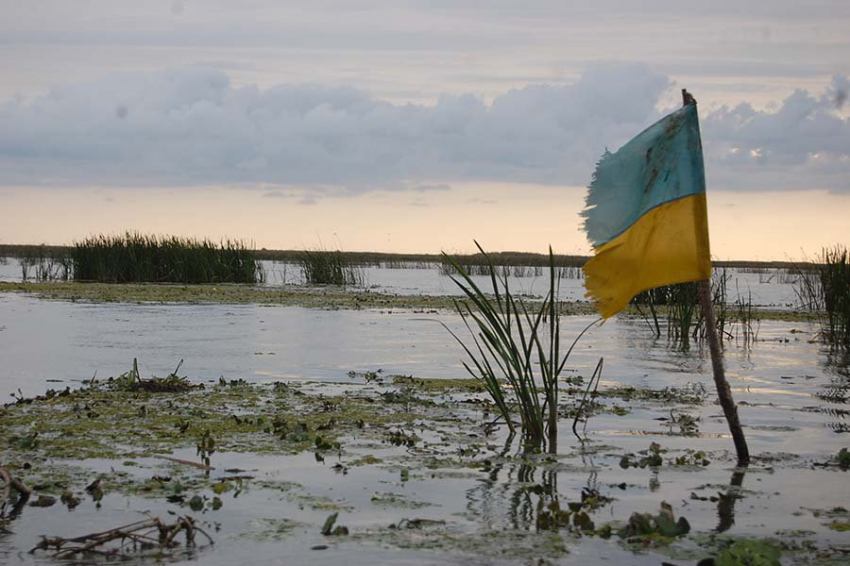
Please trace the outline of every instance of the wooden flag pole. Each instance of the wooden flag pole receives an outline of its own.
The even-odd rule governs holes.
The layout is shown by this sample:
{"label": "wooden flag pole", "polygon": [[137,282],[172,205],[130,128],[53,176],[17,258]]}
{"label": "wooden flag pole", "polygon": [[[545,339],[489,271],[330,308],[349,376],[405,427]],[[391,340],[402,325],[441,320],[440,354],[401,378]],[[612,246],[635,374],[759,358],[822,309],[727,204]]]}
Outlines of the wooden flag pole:
{"label": "wooden flag pole", "polygon": [[[721,406],[732,436],[737,454],[738,466],[748,466],[750,459],[749,452],[745,437],[739,419],[736,406],[728,383],[725,376],[723,361],[713,308],[709,280],[703,280],[698,283],[701,308],[703,313],[711,359],[715,384]],[[696,104],[695,98],[686,89],[682,89],[683,105]]]}
{"label": "wooden flag pole", "polygon": [[750,460],[749,452],[745,437],[740,422],[736,406],[728,383],[726,379],[716,326],[711,297],[710,284],[708,280],[703,280],[698,283],[701,308],[703,312],[715,383],[719,400],[729,427],[734,443],[738,459],[738,465],[743,466],[748,465]]}

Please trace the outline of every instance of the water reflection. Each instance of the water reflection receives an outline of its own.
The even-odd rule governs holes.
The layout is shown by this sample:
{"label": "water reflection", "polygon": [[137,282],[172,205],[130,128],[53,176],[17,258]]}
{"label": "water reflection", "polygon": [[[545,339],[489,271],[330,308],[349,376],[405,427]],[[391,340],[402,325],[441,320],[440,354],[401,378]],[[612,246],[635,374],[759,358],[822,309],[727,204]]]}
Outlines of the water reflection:
{"label": "water reflection", "polygon": [[850,414],[850,409],[841,407],[850,403],[850,350],[832,349],[827,349],[824,356],[823,365],[825,373],[830,376],[830,380],[814,395],[826,404],[817,406],[820,412],[831,418],[825,425],[837,433],[845,433],[850,432],[850,425],[847,418]]}
{"label": "water reflection", "polygon": [[720,493],[717,504],[718,524],[715,530],[720,533],[728,530],[734,525],[735,511],[735,504],[736,500],[742,498],[740,492],[745,474],[745,468],[736,468],[733,473],[730,480],[730,488],[724,493]]}
{"label": "water reflection", "polygon": [[11,531],[4,529],[6,525],[10,524],[20,516],[30,497],[28,493],[18,492],[16,498],[12,499],[8,492],[3,494],[3,500],[0,504],[0,534],[11,534]]}
{"label": "water reflection", "polygon": [[533,532],[567,530],[579,531],[594,528],[589,513],[610,500],[599,495],[597,473],[591,459],[582,456],[582,462],[589,471],[586,484],[574,500],[563,502],[559,488],[559,462],[544,455],[530,455],[521,445],[515,448],[513,439],[508,439],[503,447],[485,470],[486,476],[467,492],[467,511],[490,529],[508,529]]}

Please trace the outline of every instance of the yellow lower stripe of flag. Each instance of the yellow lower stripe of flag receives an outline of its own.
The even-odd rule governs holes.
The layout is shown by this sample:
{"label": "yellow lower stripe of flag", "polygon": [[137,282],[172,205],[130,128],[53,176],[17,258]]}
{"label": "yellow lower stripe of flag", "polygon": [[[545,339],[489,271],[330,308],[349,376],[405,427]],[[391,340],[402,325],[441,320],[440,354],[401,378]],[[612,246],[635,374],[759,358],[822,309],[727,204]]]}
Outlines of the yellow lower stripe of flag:
{"label": "yellow lower stripe of flag", "polygon": [[587,297],[592,298],[603,318],[609,318],[626,306],[633,296],[643,291],[660,286],[709,279],[711,270],[705,193],[687,197],[657,206],[642,216],[624,232],[595,250],[596,255],[585,264]]}

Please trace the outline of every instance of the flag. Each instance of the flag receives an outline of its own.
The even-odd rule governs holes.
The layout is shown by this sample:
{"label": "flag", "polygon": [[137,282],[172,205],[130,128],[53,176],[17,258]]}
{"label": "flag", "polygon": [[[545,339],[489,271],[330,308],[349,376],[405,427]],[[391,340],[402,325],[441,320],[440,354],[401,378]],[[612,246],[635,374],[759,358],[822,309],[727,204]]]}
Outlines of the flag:
{"label": "flag", "polygon": [[585,231],[595,250],[595,256],[584,265],[586,295],[605,319],[623,309],[634,296],[645,290],[666,285],[708,279],[711,271],[706,205],[704,168],[696,104],[688,104],[649,127],[614,153],[606,152],[599,161],[591,183],[583,213]]}

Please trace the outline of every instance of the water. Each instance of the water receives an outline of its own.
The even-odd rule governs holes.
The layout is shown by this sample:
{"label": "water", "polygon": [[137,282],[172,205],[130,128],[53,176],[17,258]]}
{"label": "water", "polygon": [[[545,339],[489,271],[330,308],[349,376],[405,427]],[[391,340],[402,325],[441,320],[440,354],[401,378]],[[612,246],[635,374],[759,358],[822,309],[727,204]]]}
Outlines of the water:
{"label": "water", "polygon": [[[183,360],[182,373],[197,381],[240,378],[255,382],[286,380],[335,382],[348,380],[348,373],[381,370],[387,374],[412,375],[419,378],[454,378],[467,376],[461,365],[461,351],[437,321],[442,321],[464,337],[465,329],[455,314],[420,315],[402,311],[324,311],[299,308],[244,305],[176,305],[86,304],[43,301],[16,294],[1,294],[0,305],[0,398],[8,399],[20,390],[26,397],[75,385],[97,374],[101,379],[128,371],[137,357],[143,375],[166,376]],[[751,349],[727,341],[725,360],[729,380],[738,401],[744,403],[742,417],[753,426],[790,426],[799,431],[792,435],[754,429],[752,436],[770,444],[773,451],[822,453],[840,448],[839,432],[847,429],[840,401],[843,395],[846,366],[813,340],[816,328],[807,324],[766,321],[761,324],[759,339]],[[568,367],[588,377],[600,356],[605,358],[603,387],[619,384],[656,388],[698,382],[712,388],[710,361],[698,347],[686,353],[670,347],[665,339],[655,339],[640,320],[614,319],[595,329],[580,342]],[[593,317],[565,317],[561,326],[565,349]]]}
{"label": "water", "polygon": [[[402,295],[449,296],[462,296],[460,289],[449,277],[440,273],[437,263],[424,268],[401,268],[365,267],[360,269],[363,277],[363,287],[373,292]],[[752,302],[753,306],[785,309],[794,307],[798,302],[794,289],[795,277],[783,269],[771,269],[754,272],[750,270],[726,269],[729,279],[727,286],[727,300],[731,304],[740,298],[743,302]],[[298,265],[273,261],[261,261],[266,277],[265,286],[304,285],[303,273]],[[516,277],[512,275],[507,278],[511,291],[517,294],[541,297],[549,292],[549,275],[525,277]],[[585,292],[583,278],[565,278],[559,281],[559,299],[567,301],[583,301]],[[16,258],[7,258],[6,264],[0,263],[0,281],[18,282],[22,279],[21,269]],[[492,288],[490,278],[485,276],[472,276],[476,284],[487,291]]]}
{"label": "water", "polygon": [[[846,544],[847,534],[832,531],[810,510],[849,506],[845,472],[817,467],[847,445],[848,359],[811,340],[817,330],[810,324],[764,321],[752,347],[726,342],[725,365],[755,461],[747,473],[735,475],[730,436],[713,395],[710,361],[698,346],[684,352],[653,336],[641,320],[614,319],[588,333],[574,352],[569,373],[589,376],[599,357],[606,359],[601,390],[624,385],[655,388],[703,384],[711,401],[701,406],[614,401],[629,410],[623,417],[607,414],[590,418],[586,432],[597,451],[584,454],[563,420],[557,462],[535,466],[498,455],[514,455],[519,448],[498,431],[488,442],[493,465],[487,469],[430,470],[405,449],[346,437],[343,463],[368,452],[384,460],[383,465],[352,467],[345,476],[333,470],[334,457],[318,463],[311,452],[286,457],[217,452],[212,459],[220,476],[230,467],[245,469],[255,478],[239,496],[225,495],[223,511],[202,513],[217,544],[185,559],[209,564],[277,564],[285,556],[288,563],[339,564],[517,564],[529,562],[506,551],[492,554],[487,546],[540,547],[535,531],[538,503],[554,492],[564,502],[578,500],[582,489],[591,488],[614,500],[593,514],[593,521],[624,520],[633,512],[656,512],[662,499],[687,518],[695,532],[721,531],[734,536],[775,537],[784,530],[810,531],[803,537],[820,547]],[[183,358],[181,372],[194,381],[242,378],[252,382],[290,381],[326,395],[361,391],[347,372],[377,371],[426,378],[464,378],[460,350],[436,319],[463,335],[462,320],[451,312],[424,316],[407,311],[330,311],[247,305],[153,305],[50,302],[15,294],[0,294],[0,395],[7,400],[20,389],[26,396],[79,384],[96,373],[100,379],[126,372],[137,357],[143,375],[168,375]],[[163,500],[107,493],[99,510],[87,500],[70,515],[63,506],[23,509],[10,526],[15,535],[0,535],[0,562],[8,565],[50,562],[25,553],[44,534],[71,536],[132,522],[144,511],[165,517],[168,511],[187,512]],[[665,558],[656,551],[635,555],[611,541],[589,537],[567,540],[569,555],[547,555],[550,563],[597,565],[601,559],[616,564],[694,563]],[[652,441],[662,445],[669,458],[694,448],[708,453],[709,467],[621,469],[620,456],[645,450]],[[142,480],[164,473],[191,475],[197,472],[171,468],[161,460],[143,459],[132,465],[110,460],[69,463],[86,467],[90,474],[124,472]],[[381,270],[386,289],[426,292],[442,280],[431,270]],[[464,541],[472,556],[452,544],[442,550],[427,550],[445,539],[430,540],[432,530],[386,532],[386,526],[404,519],[423,518],[446,521],[438,530]],[[317,532],[328,511],[306,505],[300,495],[341,505],[340,522],[352,529],[351,537],[332,541]],[[460,407],[454,410],[460,432],[481,435],[478,413]],[[372,498],[389,492],[427,505],[417,509],[380,506]],[[565,345],[593,319],[589,317],[566,317],[561,324]],[[668,419],[686,413],[698,420],[698,433],[686,436]],[[259,482],[300,484],[295,493],[260,487]],[[439,434],[432,432],[435,450],[452,455],[456,445],[441,446]],[[708,500],[719,493],[740,493],[743,499]],[[276,530],[284,519],[297,522],[283,533]],[[490,532],[510,533],[509,545]],[[410,467],[410,478],[402,482],[399,469]],[[193,450],[173,454],[193,459]]]}

